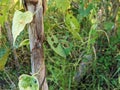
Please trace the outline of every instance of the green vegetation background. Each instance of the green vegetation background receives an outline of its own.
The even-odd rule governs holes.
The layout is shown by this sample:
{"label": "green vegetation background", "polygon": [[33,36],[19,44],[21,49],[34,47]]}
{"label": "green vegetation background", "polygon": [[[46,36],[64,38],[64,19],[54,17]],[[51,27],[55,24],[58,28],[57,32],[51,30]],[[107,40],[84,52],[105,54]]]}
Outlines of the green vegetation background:
{"label": "green vegetation background", "polygon": [[[48,9],[44,17],[45,37],[44,47],[44,51],[46,66],[46,74],[49,87],[50,90],[120,90],[120,75],[119,77],[120,71],[120,8],[119,10],[120,0],[102,0],[104,1],[98,0],[48,0]],[[12,50],[10,46],[9,40],[7,36],[7,31],[5,27],[5,22],[9,22],[12,27],[12,20],[15,10],[19,10],[24,11],[20,6],[19,2],[13,3],[14,0],[8,1],[10,0],[0,0],[0,58],[0,88],[4,90],[16,90],[18,86],[18,79],[19,75],[23,74],[30,74],[31,71],[30,66],[30,54],[27,27],[25,29],[18,37],[16,43],[16,48],[15,48],[17,55],[19,63],[19,71],[17,67],[16,69],[16,64]]]}

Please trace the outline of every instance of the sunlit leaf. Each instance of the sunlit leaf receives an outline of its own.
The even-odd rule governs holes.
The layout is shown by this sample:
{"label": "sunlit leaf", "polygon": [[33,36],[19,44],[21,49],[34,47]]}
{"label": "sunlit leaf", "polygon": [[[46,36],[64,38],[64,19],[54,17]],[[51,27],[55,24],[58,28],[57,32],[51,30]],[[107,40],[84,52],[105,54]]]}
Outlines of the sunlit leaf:
{"label": "sunlit leaf", "polygon": [[19,0],[14,0],[14,4],[15,3]]}
{"label": "sunlit leaf", "polygon": [[77,20],[72,14],[67,14],[65,19],[65,23],[68,29],[73,35],[74,37],[80,40],[81,38],[79,34],[80,28],[79,22]]}
{"label": "sunlit leaf", "polygon": [[71,14],[67,14],[65,20],[66,25],[68,26],[72,29],[76,30],[78,33],[80,29],[80,25],[76,18]]}
{"label": "sunlit leaf", "polygon": [[19,86],[19,90],[39,90],[39,84],[38,80],[35,76],[31,76],[26,74],[24,74],[19,77],[19,81],[18,86]]}
{"label": "sunlit leaf", "polygon": [[9,3],[9,0],[2,0],[0,3],[0,23],[3,27],[4,25],[4,23],[7,19],[8,18],[9,6],[6,5]]}
{"label": "sunlit leaf", "polygon": [[56,2],[56,7],[64,12],[65,11],[69,8],[70,4],[70,1],[68,0],[55,0]]}
{"label": "sunlit leaf", "polygon": [[25,46],[30,44],[29,41],[29,39],[27,39],[23,40],[20,44],[19,47]]}
{"label": "sunlit leaf", "polygon": [[20,11],[16,11],[13,18],[12,29],[13,39],[14,37],[13,46],[15,43],[15,41],[17,37],[23,30],[26,24],[30,23],[31,22],[33,18],[33,14],[32,13],[28,11],[24,13]]}

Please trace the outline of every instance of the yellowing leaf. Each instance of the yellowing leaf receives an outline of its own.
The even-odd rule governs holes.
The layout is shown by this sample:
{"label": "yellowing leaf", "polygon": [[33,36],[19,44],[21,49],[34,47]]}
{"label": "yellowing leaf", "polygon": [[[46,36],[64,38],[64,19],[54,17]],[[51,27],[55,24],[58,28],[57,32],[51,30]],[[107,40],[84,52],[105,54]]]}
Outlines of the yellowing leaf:
{"label": "yellowing leaf", "polygon": [[28,11],[24,13],[20,11],[16,11],[13,18],[12,28],[12,32],[14,41],[13,40],[13,45],[15,45],[15,41],[17,37],[23,30],[26,24],[27,24],[31,22],[33,18],[33,14],[32,13]]}
{"label": "yellowing leaf", "polygon": [[0,51],[0,71],[4,70],[5,65],[7,61],[9,54],[9,50],[7,50],[3,48],[1,48]]}
{"label": "yellowing leaf", "polygon": [[14,0],[14,4],[15,3],[19,0]]}

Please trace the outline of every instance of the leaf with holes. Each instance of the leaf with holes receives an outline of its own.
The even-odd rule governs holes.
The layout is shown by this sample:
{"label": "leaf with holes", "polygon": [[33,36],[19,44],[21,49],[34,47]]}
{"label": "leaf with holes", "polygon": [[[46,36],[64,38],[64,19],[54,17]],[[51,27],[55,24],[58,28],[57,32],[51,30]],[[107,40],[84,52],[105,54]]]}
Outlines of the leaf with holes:
{"label": "leaf with holes", "polygon": [[35,76],[31,76],[26,74],[24,74],[19,77],[19,81],[18,86],[19,86],[19,90],[39,90],[39,84],[38,80]]}
{"label": "leaf with holes", "polygon": [[66,58],[66,55],[62,46],[59,42],[57,37],[54,35],[50,36],[52,37],[48,36],[47,35],[47,40],[52,49],[58,54],[63,57]]}
{"label": "leaf with holes", "polygon": [[12,32],[14,41],[13,40],[13,45],[15,45],[15,41],[17,37],[23,30],[26,24],[27,24],[31,22],[33,18],[33,14],[32,13],[28,11],[24,13],[20,11],[16,11],[13,18],[12,28]]}
{"label": "leaf with holes", "polygon": [[65,24],[70,32],[72,33],[74,37],[80,40],[81,40],[81,38],[79,34],[80,28],[79,22],[77,20],[72,14],[67,14],[65,20]]}
{"label": "leaf with holes", "polygon": [[79,32],[80,28],[80,25],[76,18],[71,14],[67,14],[65,20],[65,22],[66,26],[70,28],[71,29],[76,30],[74,31]]}

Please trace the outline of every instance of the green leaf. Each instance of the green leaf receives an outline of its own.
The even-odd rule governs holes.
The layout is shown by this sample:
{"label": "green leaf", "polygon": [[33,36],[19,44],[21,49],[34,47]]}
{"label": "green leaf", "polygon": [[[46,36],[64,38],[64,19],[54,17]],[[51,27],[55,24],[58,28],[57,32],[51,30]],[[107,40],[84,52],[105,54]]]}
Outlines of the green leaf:
{"label": "green leaf", "polygon": [[114,23],[112,22],[105,22],[104,24],[104,28],[109,31],[112,30],[113,26],[114,28]]}
{"label": "green leaf", "polygon": [[70,7],[70,1],[68,0],[55,0],[56,2],[56,7],[64,12]]}
{"label": "green leaf", "polygon": [[19,86],[19,90],[39,90],[39,84],[38,80],[35,76],[31,76],[26,74],[24,74],[19,77],[19,81],[18,86]]}
{"label": "green leaf", "polygon": [[68,54],[69,55],[72,50],[73,45],[72,44],[71,42],[69,46],[70,47],[64,47],[64,51],[67,57]]}
{"label": "green leaf", "polygon": [[4,70],[5,65],[7,61],[9,54],[9,50],[4,48],[0,48],[0,71]]}
{"label": "green leaf", "polygon": [[8,16],[8,8],[3,7],[5,8],[0,7],[3,9],[0,11],[1,16],[0,14],[0,23],[3,27],[4,26],[4,22],[7,20]]}
{"label": "green leaf", "polygon": [[120,74],[118,78],[119,83],[120,85]]}
{"label": "green leaf", "polygon": [[7,20],[9,15],[8,15],[10,7],[10,0],[2,0],[0,3],[0,23],[3,27],[4,26],[4,22]]}
{"label": "green leaf", "polygon": [[80,8],[78,10],[79,13],[77,17],[78,17],[79,22],[83,22],[82,21],[83,18],[88,16],[93,8],[93,4],[92,3],[87,6],[89,7],[85,8],[84,7],[86,3],[84,5],[83,2],[80,6]]}
{"label": "green leaf", "polygon": [[13,42],[13,46],[15,43],[15,41],[17,37],[23,30],[26,24],[30,23],[31,22],[33,18],[33,14],[32,13],[28,11],[24,13],[20,11],[16,11],[13,18],[12,31],[14,41]]}
{"label": "green leaf", "polygon": [[66,55],[62,46],[59,42],[56,36],[54,35],[50,36],[52,37],[48,36],[47,35],[47,40],[52,49],[58,54],[63,57],[66,58]]}
{"label": "green leaf", "polygon": [[0,16],[0,23],[3,27],[3,24],[5,20],[3,16]]}
{"label": "green leaf", "polygon": [[84,17],[85,17],[91,13],[89,12],[93,9],[93,5],[91,4],[89,4],[87,8],[82,10],[81,12],[80,10],[80,15]]}
{"label": "green leaf", "polygon": [[20,44],[19,47],[25,46],[30,44],[29,41],[29,39],[27,39],[23,40]]}
{"label": "green leaf", "polygon": [[67,14],[65,20],[65,24],[71,29],[76,30],[76,32],[79,32],[80,28],[80,25],[76,18],[71,14]]}
{"label": "green leaf", "polygon": [[65,19],[65,23],[68,29],[73,35],[74,37],[80,40],[82,40],[82,39],[79,34],[80,29],[80,25],[76,18],[71,14],[67,14]]}

